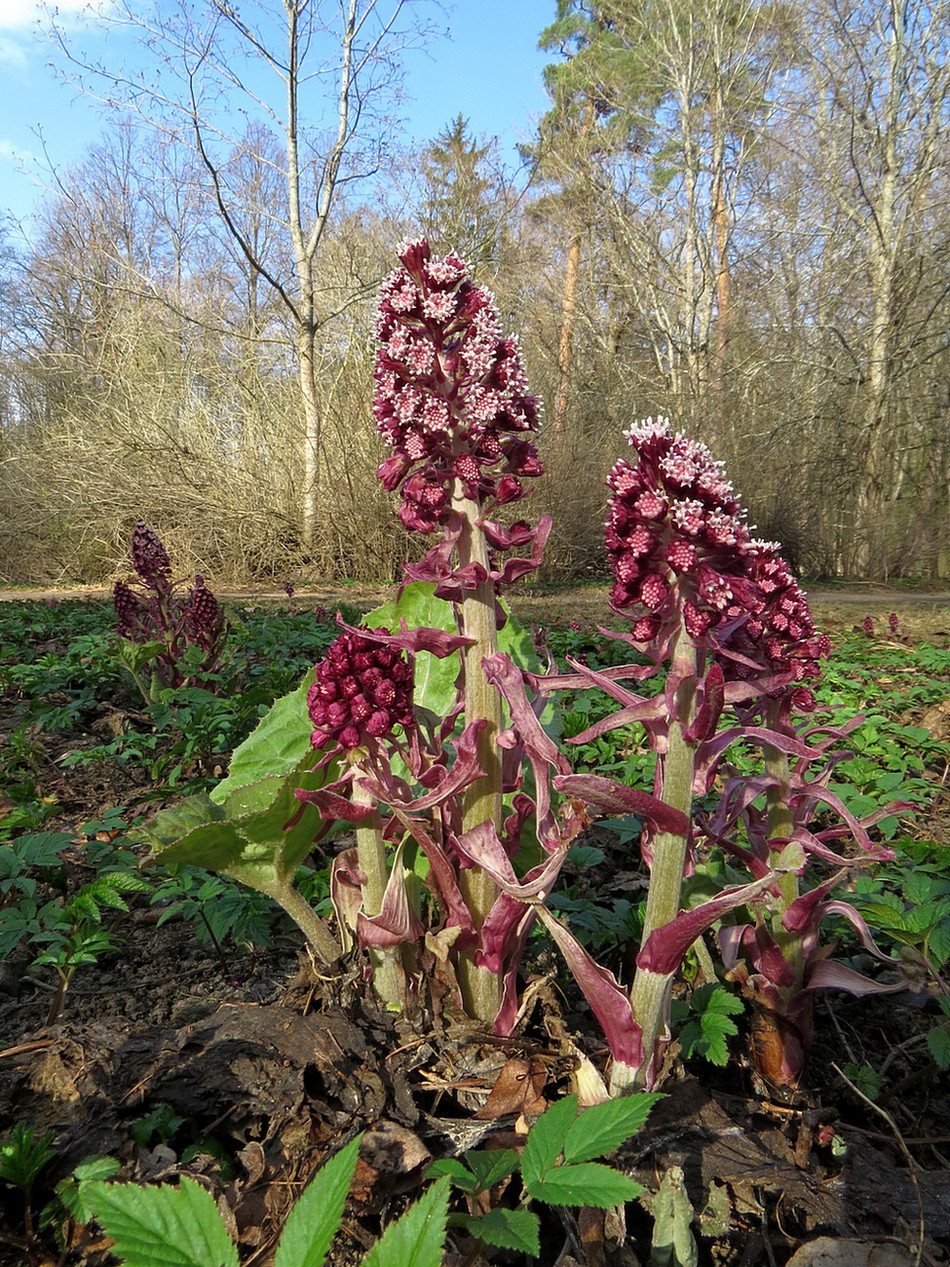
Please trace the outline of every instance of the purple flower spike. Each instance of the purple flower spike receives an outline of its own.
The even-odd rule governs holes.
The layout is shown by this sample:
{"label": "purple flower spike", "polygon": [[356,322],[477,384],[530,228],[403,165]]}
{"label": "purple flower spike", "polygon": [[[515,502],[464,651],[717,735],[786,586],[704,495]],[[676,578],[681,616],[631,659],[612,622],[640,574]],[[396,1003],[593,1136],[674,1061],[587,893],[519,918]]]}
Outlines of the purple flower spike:
{"label": "purple flower spike", "polygon": [[537,427],[539,400],[530,394],[516,341],[502,337],[499,319],[490,294],[472,283],[467,266],[455,254],[435,261],[425,240],[409,243],[400,257],[401,265],[383,285],[377,325],[376,390],[374,410],[379,432],[394,451],[377,472],[388,490],[402,486],[401,520],[408,529],[429,533],[444,525],[450,509],[453,486],[458,479],[466,496],[482,505],[490,499],[504,505],[524,497],[521,479],[543,473],[534,445],[523,436]]}
{"label": "purple flower spike", "polygon": [[312,738],[313,746],[329,754],[358,747],[368,742],[390,737],[396,725],[409,726],[412,722],[412,669],[404,655],[396,648],[374,639],[376,631],[389,641],[386,631],[352,630],[346,629],[331,645],[324,660],[317,666],[316,678],[308,693],[308,708],[314,727]]}
{"label": "purple flower spike", "polygon": [[194,585],[190,592],[188,603],[188,612],[194,641],[204,650],[214,648],[222,631],[224,618],[217,600],[200,575],[196,575]]}
{"label": "purple flower spike", "polygon": [[[828,639],[816,632],[807,600],[775,544],[751,538],[740,502],[706,447],[672,431],[667,419],[648,419],[626,433],[638,456],[635,465],[621,458],[606,481],[612,491],[605,537],[615,578],[611,599],[613,608],[630,616],[634,641],[652,644],[660,659],[668,653],[671,639],[682,623],[692,640],[705,643],[716,655],[729,680],[760,677],[763,669],[795,681],[819,677],[818,659],[828,654]],[[804,693],[796,703],[808,705]]]}
{"label": "purple flower spike", "polygon": [[131,541],[131,558],[134,570],[146,585],[151,585],[159,581],[169,582],[171,574],[171,566],[168,554],[162,542],[156,533],[142,521],[138,521],[133,530]]}
{"label": "purple flower spike", "polygon": [[114,584],[113,595],[113,603],[117,616],[117,633],[119,637],[136,640],[139,633],[139,626],[140,600],[133,590],[123,581],[119,580]]}

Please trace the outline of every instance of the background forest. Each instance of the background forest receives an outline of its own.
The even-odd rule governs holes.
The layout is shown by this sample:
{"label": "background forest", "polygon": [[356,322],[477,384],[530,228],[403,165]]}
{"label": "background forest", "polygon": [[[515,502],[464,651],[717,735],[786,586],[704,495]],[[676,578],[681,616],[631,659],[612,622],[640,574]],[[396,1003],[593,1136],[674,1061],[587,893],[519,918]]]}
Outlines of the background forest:
{"label": "background forest", "polygon": [[420,235],[466,258],[521,338],[532,387],[546,402],[540,446],[547,468],[531,511],[556,514],[545,579],[601,573],[604,477],[625,445],[620,431],[646,415],[665,414],[725,460],[762,535],[778,539],[794,568],[819,576],[948,578],[950,566],[950,0],[600,0],[559,0],[543,32],[550,106],[517,174],[500,166],[497,146],[457,116],[418,154],[398,148],[399,50],[425,37],[425,5],[262,0],[234,7],[222,0],[125,6],[114,19],[138,29],[154,66],[135,83],[59,35],[62,71],[106,103],[103,137],[45,199],[28,241],[8,224],[0,244],[0,580],[102,581],[123,572],[131,525],[146,518],[184,569],[219,579],[378,580],[398,576],[408,545],[374,472],[382,456],[372,416],[374,303],[402,240]]}

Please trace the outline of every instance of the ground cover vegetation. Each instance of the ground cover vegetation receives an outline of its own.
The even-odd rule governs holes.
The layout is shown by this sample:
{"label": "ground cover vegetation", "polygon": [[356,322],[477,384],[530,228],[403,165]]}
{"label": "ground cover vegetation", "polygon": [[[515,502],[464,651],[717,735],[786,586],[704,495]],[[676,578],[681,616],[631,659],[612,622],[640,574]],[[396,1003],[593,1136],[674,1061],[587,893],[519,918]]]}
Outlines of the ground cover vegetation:
{"label": "ground cover vegetation", "polygon": [[[395,99],[400,52],[427,7],[404,2],[393,27],[372,0],[342,6],[258,0],[243,7],[163,3],[110,9],[123,38],[139,36],[153,59],[133,86],[114,63],[95,65],[75,32],[52,32],[60,71],[110,107],[102,138],[72,170],[56,172],[31,224],[4,226],[0,313],[0,568],[5,579],[111,580],[123,573],[129,531],[145,517],[184,566],[209,578],[396,579],[408,545],[372,472],[383,451],[370,417],[373,297],[397,242],[425,233],[437,251],[458,250],[518,320],[531,380],[548,411],[537,444],[546,466],[535,500],[557,514],[546,556],[547,576],[588,576],[599,570],[602,472],[615,459],[615,435],[636,416],[667,414],[740,476],[752,518],[796,568],[829,576],[947,577],[949,235],[947,222],[948,0],[852,4],[698,0],[554,0],[543,32],[551,103],[517,173],[505,169],[493,140],[447,105],[436,136],[416,154],[399,145]],[[259,69],[249,100],[243,66]]]}
{"label": "ground cover vegetation", "polygon": [[[552,521],[515,518],[543,468],[520,350],[459,256],[436,257],[422,240],[409,244],[383,287],[377,322],[375,422],[390,451],[376,472],[407,530],[421,537],[396,596],[371,612],[305,610],[288,584],[286,612],[225,611],[200,577],[176,581],[163,540],[143,522],[131,534],[132,579],[116,582],[111,612],[78,609],[84,629],[62,653],[58,607],[12,606],[2,670],[10,695],[0,934],[12,993],[40,992],[47,1008],[4,1047],[8,1133],[0,1174],[21,1196],[9,1240],[32,1261],[92,1262],[111,1247],[122,1261],[323,1263],[558,1262],[809,1262],[808,1253],[845,1252],[868,1264],[882,1234],[903,1262],[939,1262],[947,1247],[944,1074],[950,1062],[950,862],[940,804],[948,769],[946,632],[913,640],[903,613],[841,631],[836,655],[778,545],[753,535],[738,497],[708,449],[659,418],[633,424],[607,479],[610,630],[580,624],[527,633],[517,620],[519,588],[540,569]],[[156,947],[190,931],[199,977],[213,954],[224,992],[183,992],[180,964],[140,1025],[141,998],[97,1009],[132,941]],[[92,820],[62,802],[81,770],[111,781]],[[862,1038],[870,1027],[891,1033],[885,1058]],[[82,1018],[71,1018],[84,980],[93,1002]],[[95,745],[88,734],[104,716],[113,741]],[[55,767],[63,797],[37,782]],[[48,635],[24,658],[23,632]],[[867,1130],[868,1107],[887,1131]],[[116,771],[129,781],[117,804]]]}

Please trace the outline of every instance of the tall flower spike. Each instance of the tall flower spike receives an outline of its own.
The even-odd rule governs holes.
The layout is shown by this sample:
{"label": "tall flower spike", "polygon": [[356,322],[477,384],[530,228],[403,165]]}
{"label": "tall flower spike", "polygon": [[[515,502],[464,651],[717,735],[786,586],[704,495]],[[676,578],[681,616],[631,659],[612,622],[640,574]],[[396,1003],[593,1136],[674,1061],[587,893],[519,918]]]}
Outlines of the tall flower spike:
{"label": "tall flower spike", "polygon": [[401,265],[383,285],[377,325],[376,389],[374,411],[379,432],[394,452],[377,471],[389,491],[402,486],[400,517],[408,529],[430,533],[444,525],[450,513],[454,483],[458,478],[468,497],[482,505],[491,500],[506,504],[524,496],[520,480],[543,473],[534,445],[523,437],[537,427],[540,401],[529,393],[518,346],[512,338],[504,338],[490,293],[472,283],[465,263],[454,253],[434,261],[426,241],[409,243],[400,256]]}
{"label": "tall flower spike", "polygon": [[611,490],[606,527],[606,542],[615,578],[611,606],[631,617],[633,639],[644,644],[659,638],[663,647],[682,621],[688,635],[716,652],[727,677],[742,678],[767,670],[797,680],[819,676],[817,660],[828,652],[827,638],[817,634],[806,598],[775,543],[753,539],[745,521],[745,512],[718,463],[705,446],[673,431],[667,419],[651,417],[626,433],[638,457],[635,463],[619,459],[606,482]]}

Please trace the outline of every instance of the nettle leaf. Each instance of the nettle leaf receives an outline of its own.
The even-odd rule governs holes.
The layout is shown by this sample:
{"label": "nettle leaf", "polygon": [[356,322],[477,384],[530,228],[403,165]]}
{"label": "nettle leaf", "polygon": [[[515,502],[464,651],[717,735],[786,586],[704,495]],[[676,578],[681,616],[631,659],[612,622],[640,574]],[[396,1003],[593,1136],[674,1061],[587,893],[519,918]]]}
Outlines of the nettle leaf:
{"label": "nettle leaf", "polygon": [[274,1261],[274,1267],[322,1267],[331,1242],[338,1229],[358,1158],[362,1136],[357,1136],[323,1166],[299,1198],[286,1221]]}
{"label": "nettle leaf", "polygon": [[563,1149],[569,1131],[577,1116],[578,1106],[577,1096],[567,1096],[547,1109],[530,1130],[521,1159],[521,1171],[526,1185],[530,1192],[532,1184],[538,1184],[556,1164]]}
{"label": "nettle leaf", "polygon": [[386,1228],[382,1236],[363,1260],[362,1267],[415,1267],[441,1267],[443,1247],[448,1215],[449,1177],[444,1177],[436,1182],[401,1218]]}
{"label": "nettle leaf", "polygon": [[641,1093],[599,1103],[583,1110],[568,1132],[562,1150],[567,1163],[585,1162],[603,1156],[619,1147],[639,1131],[646,1121],[655,1103],[665,1097],[658,1093]]}
{"label": "nettle leaf", "polygon": [[83,1185],[84,1199],[107,1235],[116,1243],[112,1251],[129,1267],[238,1267],[237,1250],[225,1228],[212,1195],[191,1178],[182,1175],[178,1189],[168,1185],[144,1187],[132,1184],[113,1184],[96,1181]]}
{"label": "nettle leaf", "polygon": [[587,1162],[582,1164],[558,1166],[550,1170],[544,1178],[532,1183],[526,1182],[526,1189],[531,1197],[551,1205],[564,1206],[587,1206],[606,1209],[635,1199],[644,1192],[643,1186],[611,1167],[597,1163]]}
{"label": "nettle leaf", "polygon": [[495,1247],[512,1250],[534,1257],[540,1255],[539,1230],[540,1222],[537,1215],[530,1211],[499,1208],[491,1210],[483,1216],[460,1216],[458,1225],[464,1227],[470,1234]]}

